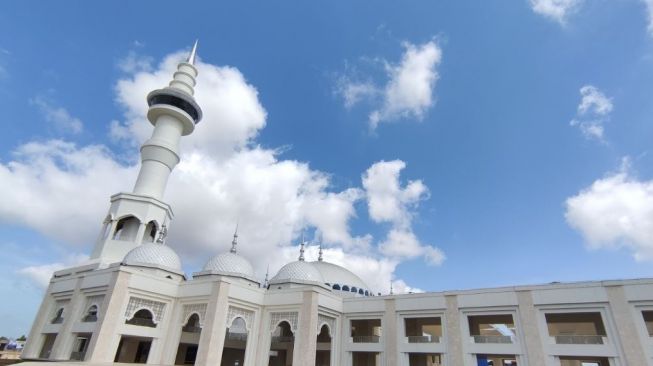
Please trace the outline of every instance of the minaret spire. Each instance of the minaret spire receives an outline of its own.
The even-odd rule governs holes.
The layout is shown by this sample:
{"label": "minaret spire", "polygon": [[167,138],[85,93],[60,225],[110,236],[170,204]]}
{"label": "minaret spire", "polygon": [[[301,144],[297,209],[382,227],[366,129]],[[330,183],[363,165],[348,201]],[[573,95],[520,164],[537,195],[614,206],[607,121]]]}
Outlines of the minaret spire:
{"label": "minaret spire", "polygon": [[263,287],[266,288],[269,286],[269,263],[267,266],[264,282]]}
{"label": "minaret spire", "polygon": [[391,279],[390,282],[390,295],[391,295],[395,294],[393,292],[393,284]]}
{"label": "minaret spire", "polygon": [[318,261],[321,262],[323,261],[323,251],[322,242],[320,239],[319,246],[319,250]]}
{"label": "minaret spire", "polygon": [[193,65],[195,65],[196,53],[198,44],[198,40],[196,38],[196,40],[189,55],[187,59],[187,63]]}
{"label": "minaret spire", "polygon": [[237,253],[237,248],[236,250],[237,243],[238,233],[237,235],[238,229],[238,225],[237,223],[236,228],[233,236],[232,245],[232,246],[230,250],[231,253]]}

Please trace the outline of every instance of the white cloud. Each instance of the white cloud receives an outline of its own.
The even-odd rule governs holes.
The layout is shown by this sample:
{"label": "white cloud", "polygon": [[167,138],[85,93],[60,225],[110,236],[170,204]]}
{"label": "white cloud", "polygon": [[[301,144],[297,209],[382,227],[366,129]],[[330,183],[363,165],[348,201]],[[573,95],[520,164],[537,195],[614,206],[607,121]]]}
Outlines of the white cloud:
{"label": "white cloud", "polygon": [[[153,59],[151,57],[138,55],[134,50],[129,52],[127,56],[119,60],[117,64],[118,68],[122,71],[126,73],[146,72],[150,72],[152,68]],[[133,44],[137,47],[141,45],[138,43]]]}
{"label": "white cloud", "polygon": [[370,112],[369,121],[372,130],[381,122],[393,122],[403,119],[414,118],[421,121],[429,108],[434,104],[434,90],[439,76],[437,68],[441,61],[442,55],[442,50],[436,42],[432,40],[423,44],[417,45],[407,42],[403,44],[405,50],[399,64],[392,64],[383,59],[388,80],[384,86],[380,87],[368,82],[364,83],[353,81],[346,77],[340,78],[337,90],[344,98],[345,104],[348,108],[365,99],[381,99],[376,103],[377,107]]}
{"label": "white cloud", "polygon": [[529,0],[533,11],[544,16],[556,21],[561,24],[565,24],[567,18],[577,10],[583,2],[585,0]]}
{"label": "white cloud", "polygon": [[65,268],[82,263],[88,259],[88,255],[82,255],[78,254],[76,255],[72,255],[66,258],[65,262],[59,262],[41,265],[27,266],[17,271],[17,274],[25,276],[29,280],[37,286],[43,288],[47,287],[54,272],[58,271]]}
{"label": "white cloud", "polygon": [[[356,270],[375,289],[386,289],[396,267],[405,257],[387,257],[380,253],[369,234],[355,235],[351,233],[350,221],[356,217],[355,204],[369,194],[366,189],[352,187],[339,191],[332,190],[329,174],[311,169],[305,162],[280,159],[278,151],[257,146],[254,139],[266,121],[266,112],[258,100],[257,92],[236,68],[215,66],[200,62],[198,66],[200,74],[196,96],[204,111],[204,119],[193,134],[182,139],[182,159],[170,178],[164,199],[174,207],[175,219],[170,228],[167,243],[177,251],[191,272],[199,269],[209,256],[228,248],[235,224],[239,222],[239,252],[251,260],[261,277],[268,263],[273,272],[289,259],[296,259],[295,247],[291,243],[305,227],[321,232],[330,258]],[[131,160],[118,159],[103,145],[77,146],[73,143],[57,140],[27,143],[15,149],[12,160],[0,165],[0,222],[9,222],[31,228],[50,238],[90,250],[101,228],[111,193],[131,190],[138,171],[138,144],[150,136],[152,128],[145,118],[147,106],[143,98],[149,91],[167,85],[176,64],[184,54],[176,53],[165,58],[158,68],[149,72],[134,71],[116,84],[117,101],[124,109],[125,117],[122,122],[112,121],[109,133],[113,138],[128,142],[120,156],[134,156]],[[402,187],[398,186],[399,174],[405,163],[396,161],[388,176],[397,181],[396,200],[400,214],[380,213],[380,218],[389,218],[409,231],[413,207],[427,196],[427,189],[419,180]],[[23,271],[34,276],[68,264],[60,261],[46,266],[33,266]],[[423,255],[431,262],[434,257],[425,248]],[[381,186],[378,182],[369,186],[375,196],[374,187]]]}
{"label": "white cloud", "polygon": [[589,247],[593,249],[614,248],[626,247],[633,251],[636,260],[653,260],[653,180],[643,181],[632,176],[627,158],[620,171],[597,180],[593,184],[576,195],[567,199],[565,216],[568,223],[583,235]]}
{"label": "white cloud", "polygon": [[653,0],[642,0],[646,6],[646,10],[648,23],[647,29],[649,33],[649,35],[653,36]]}
{"label": "white cloud", "polygon": [[597,88],[591,85],[584,85],[580,90],[581,100],[577,108],[577,113],[575,118],[570,121],[570,126],[577,126],[586,138],[604,141],[604,124],[609,120],[609,116],[613,108],[612,100]]}
{"label": "white cloud", "polygon": [[74,134],[78,134],[82,132],[83,128],[83,124],[81,120],[71,115],[65,108],[52,105],[53,104],[42,97],[37,97],[30,100],[30,103],[38,107],[40,111],[43,115],[46,121],[53,123],[54,125],[59,131]]}

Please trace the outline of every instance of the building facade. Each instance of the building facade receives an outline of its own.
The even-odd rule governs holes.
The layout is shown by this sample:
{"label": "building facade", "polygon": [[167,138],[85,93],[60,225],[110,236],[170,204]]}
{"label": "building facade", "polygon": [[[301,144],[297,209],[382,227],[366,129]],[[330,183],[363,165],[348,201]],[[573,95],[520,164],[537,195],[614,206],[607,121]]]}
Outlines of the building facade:
{"label": "building facade", "polygon": [[410,365],[493,366],[604,366],[653,365],[653,279],[645,279],[527,286],[432,293],[375,296],[360,278],[347,269],[319,259],[313,262],[304,260],[303,245],[298,260],[284,265],[275,276],[260,283],[247,259],[239,255],[236,233],[230,251],[213,256],[191,279],[183,274],[180,257],[165,243],[167,229],[174,215],[171,207],[161,199],[169,176],[179,160],[179,138],[191,133],[203,115],[193,96],[197,71],[194,66],[196,45],[187,60],[180,63],[168,86],[148,94],[148,118],[154,127],[152,136],[141,148],[142,166],[133,191],[112,196],[110,208],[89,263],[55,272],[35,319],[22,358],[34,361],[80,361],[87,364],[140,363],[161,365],[288,366]]}

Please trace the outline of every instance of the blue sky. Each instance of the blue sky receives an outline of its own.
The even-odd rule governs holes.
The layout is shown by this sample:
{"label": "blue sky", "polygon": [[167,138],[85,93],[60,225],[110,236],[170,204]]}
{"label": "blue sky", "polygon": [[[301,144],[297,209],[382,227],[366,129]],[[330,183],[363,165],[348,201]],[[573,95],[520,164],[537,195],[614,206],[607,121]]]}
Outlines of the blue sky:
{"label": "blue sky", "polygon": [[[3,111],[0,157],[0,228],[2,286],[13,295],[0,304],[1,335],[27,334],[51,270],[80,262],[90,252],[113,193],[131,189],[138,166],[138,145],[151,131],[142,116],[147,90],[165,85],[176,62],[198,37],[201,61],[198,98],[207,115],[184,148],[184,162],[175,170],[166,198],[177,211],[168,243],[181,255],[188,274],[198,270],[211,254],[227,249],[236,220],[241,222],[241,252],[254,263],[261,277],[269,263],[272,272],[297,255],[295,244],[304,229],[312,239],[321,231],[329,260],[349,266],[379,292],[388,292],[391,279],[399,291],[433,291],[518,284],[653,276],[653,158],[651,154],[653,130],[653,29],[650,24],[652,2],[643,0],[561,1],[521,1],[389,2],[332,2],[328,4],[239,2],[231,4],[197,3],[181,10],[176,2],[121,2],[53,4],[16,1],[5,2],[0,17],[0,106]],[[370,123],[375,110],[380,117],[377,124]]]}

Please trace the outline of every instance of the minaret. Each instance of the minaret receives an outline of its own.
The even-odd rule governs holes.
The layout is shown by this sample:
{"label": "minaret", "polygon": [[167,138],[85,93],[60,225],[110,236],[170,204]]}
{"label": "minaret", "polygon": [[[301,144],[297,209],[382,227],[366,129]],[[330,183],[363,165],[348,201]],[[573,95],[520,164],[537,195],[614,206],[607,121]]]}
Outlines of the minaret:
{"label": "minaret", "polygon": [[201,109],[194,99],[194,89],[198,72],[194,65],[197,51],[197,40],[187,59],[179,63],[168,86],[151,92],[147,96],[148,109],[147,118],[154,127],[152,135],[141,147],[141,167],[132,193],[119,193],[111,197],[111,205],[104,226],[90,259],[103,265],[121,261],[127,252],[146,241],[153,242],[161,230],[168,225],[174,216],[171,207],[162,200],[169,176],[180,160],[179,144],[181,137],[191,134],[202,117]]}

